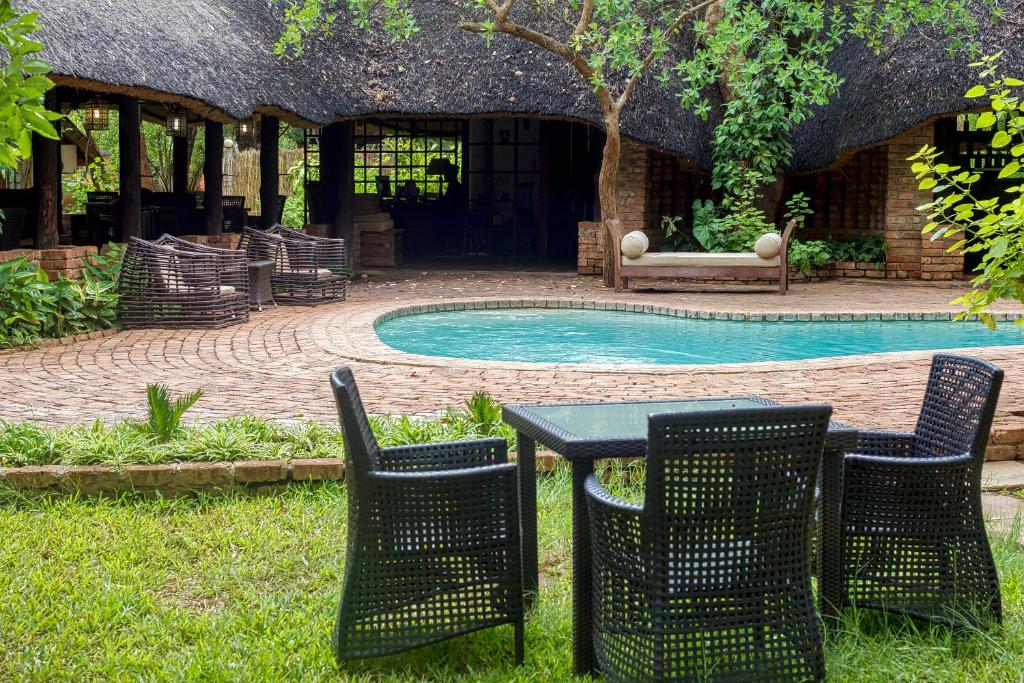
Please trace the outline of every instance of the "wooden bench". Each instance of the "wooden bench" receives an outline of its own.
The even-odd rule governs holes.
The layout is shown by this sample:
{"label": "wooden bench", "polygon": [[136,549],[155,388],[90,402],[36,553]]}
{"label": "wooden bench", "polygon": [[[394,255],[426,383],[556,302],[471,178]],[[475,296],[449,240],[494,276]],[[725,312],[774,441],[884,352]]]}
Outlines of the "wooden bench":
{"label": "wooden bench", "polygon": [[645,252],[636,258],[629,258],[621,253],[622,238],[630,231],[625,231],[619,221],[608,221],[608,236],[616,246],[614,264],[615,269],[614,278],[616,291],[628,290],[630,277],[657,278],[698,278],[723,277],[747,280],[777,280],[779,294],[786,294],[788,290],[788,260],[787,255],[789,239],[796,225],[795,221],[789,221],[782,234],[779,254],[772,258],[762,258],[755,253],[659,252]]}

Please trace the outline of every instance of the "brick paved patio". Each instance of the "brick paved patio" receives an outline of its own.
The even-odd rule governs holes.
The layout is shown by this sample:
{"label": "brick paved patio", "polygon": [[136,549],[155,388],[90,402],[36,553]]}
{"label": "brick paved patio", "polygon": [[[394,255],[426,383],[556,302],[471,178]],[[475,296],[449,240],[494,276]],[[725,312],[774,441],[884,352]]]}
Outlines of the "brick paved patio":
{"label": "brick paved patio", "polygon": [[[595,278],[561,274],[491,272],[422,273],[399,271],[354,282],[349,302],[316,308],[277,308],[254,314],[249,324],[213,331],[134,331],[50,348],[0,353],[0,419],[30,419],[53,424],[144,415],[146,383],[163,382],[180,391],[202,387],[207,394],[190,415],[198,420],[248,413],[275,418],[335,420],[327,382],[328,371],[345,362],[353,365],[370,412],[432,413],[459,402],[477,389],[485,389],[500,401],[604,400],[682,396],[757,394],[784,401],[822,400],[834,404],[837,418],[864,426],[912,426],[926,377],[930,353],[900,354],[896,359],[865,356],[848,359],[670,370],[662,367],[630,371],[562,366],[556,369],[439,359],[423,363],[401,361],[397,354],[379,353],[366,338],[369,323],[380,313],[394,307],[482,297],[614,301],[723,312],[776,313],[881,313],[897,311],[943,313],[956,309],[948,304],[962,285],[840,281],[797,284],[787,298],[765,290],[646,292],[617,293],[601,288]],[[1024,427],[1024,349],[1002,348],[976,351],[1008,371],[997,424],[1002,429]],[[1014,314],[1023,310],[1008,303],[997,310]],[[1003,457],[1012,457],[1016,447],[1004,449]]]}

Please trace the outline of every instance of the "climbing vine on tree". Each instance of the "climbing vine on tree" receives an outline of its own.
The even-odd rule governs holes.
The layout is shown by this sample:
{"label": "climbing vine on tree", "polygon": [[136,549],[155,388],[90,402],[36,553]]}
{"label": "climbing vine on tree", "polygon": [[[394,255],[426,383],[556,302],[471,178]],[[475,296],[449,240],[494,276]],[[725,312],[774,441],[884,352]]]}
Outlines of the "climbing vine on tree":
{"label": "climbing vine on tree", "polygon": [[[953,50],[966,46],[977,27],[972,0],[851,0],[847,2],[801,0],[438,0],[437,4],[459,7],[458,27],[490,39],[502,33],[543,48],[568,63],[591,88],[602,117],[606,138],[599,184],[602,220],[618,220],[617,176],[621,149],[620,121],[640,80],[649,76],[674,89],[682,105],[707,118],[719,107],[715,120],[713,184],[723,193],[722,212],[757,212],[770,221],[779,202],[777,177],[792,158],[792,130],[838,93],[843,81],[829,66],[829,57],[840,44],[854,37],[878,51],[911,32],[927,26],[941,26]],[[357,27],[382,26],[396,41],[410,37],[417,31],[416,8],[431,3],[417,0],[280,0],[284,7],[285,27],[277,46],[279,54],[301,53],[303,37],[314,32],[329,32],[344,10]],[[606,285],[610,283],[614,241],[606,240]],[[1000,0],[979,0],[998,17]],[[752,190],[761,197],[756,208],[743,200]],[[692,49],[682,49],[684,34],[695,37]]]}

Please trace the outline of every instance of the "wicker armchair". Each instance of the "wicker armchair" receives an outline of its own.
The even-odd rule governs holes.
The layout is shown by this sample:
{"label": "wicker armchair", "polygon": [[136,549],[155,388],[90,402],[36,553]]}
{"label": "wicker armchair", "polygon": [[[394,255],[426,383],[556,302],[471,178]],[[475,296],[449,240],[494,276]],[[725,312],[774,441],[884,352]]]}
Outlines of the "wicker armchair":
{"label": "wicker armchair", "polygon": [[247,321],[249,316],[247,261],[243,252],[218,249],[188,242],[165,234],[158,240],[151,242],[131,237],[124,258],[119,284],[120,290],[119,315],[124,328],[162,327],[169,328],[223,327]]}
{"label": "wicker armchair", "polygon": [[280,304],[316,305],[346,299],[347,276],[343,267],[339,267],[338,251],[340,247],[340,263],[344,264],[344,245],[342,240],[326,240],[297,233],[302,237],[295,237],[286,230],[289,234],[267,231],[262,231],[246,227],[238,249],[245,251],[250,260],[272,260],[275,264],[271,278],[275,301]]}
{"label": "wicker armchair", "polygon": [[516,465],[507,462],[505,440],[493,439],[379,449],[364,412],[352,372],[344,366],[333,373],[331,379],[344,436],[349,512],[349,531],[343,590],[333,637],[334,651],[339,661],[398,652],[500,624],[515,625],[515,657],[522,663],[524,619],[521,574]]}
{"label": "wicker armchair", "polygon": [[612,497],[592,474],[585,482],[593,541],[594,645],[598,663],[607,681],[793,681],[824,680],[822,637],[811,588],[811,528],[815,484],[831,410],[827,405],[802,406],[654,415],[650,417],[644,507],[631,505]]}
{"label": "wicker armchair", "polygon": [[979,624],[988,618],[999,622],[1002,616],[1000,588],[981,512],[981,468],[1004,372],[985,361],[939,353],[934,357],[919,419],[914,433],[861,432],[857,451],[844,458],[842,571],[846,597],[852,605],[902,612],[920,618],[954,624]]}

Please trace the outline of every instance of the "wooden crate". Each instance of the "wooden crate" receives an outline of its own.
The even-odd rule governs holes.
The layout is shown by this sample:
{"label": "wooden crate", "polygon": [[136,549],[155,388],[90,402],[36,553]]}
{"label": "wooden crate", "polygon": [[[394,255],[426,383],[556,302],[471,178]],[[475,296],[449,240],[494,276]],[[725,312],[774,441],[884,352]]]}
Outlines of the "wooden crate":
{"label": "wooden crate", "polygon": [[365,267],[396,267],[402,264],[402,230],[389,230],[387,231],[360,231],[360,266]]}

